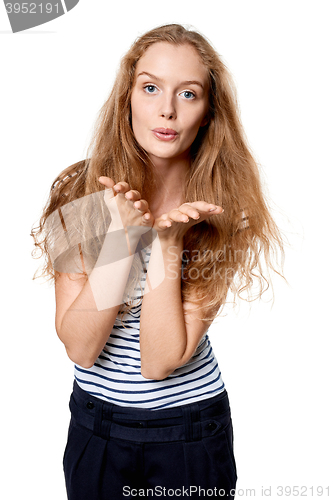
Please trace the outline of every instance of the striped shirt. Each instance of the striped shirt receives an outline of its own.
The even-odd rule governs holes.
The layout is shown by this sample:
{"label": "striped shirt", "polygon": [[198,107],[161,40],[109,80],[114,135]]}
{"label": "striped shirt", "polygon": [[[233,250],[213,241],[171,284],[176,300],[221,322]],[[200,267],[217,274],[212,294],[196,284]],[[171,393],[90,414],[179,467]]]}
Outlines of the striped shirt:
{"label": "striped shirt", "polygon": [[[178,368],[166,378],[162,380],[145,379],[141,374],[140,343],[140,321],[141,303],[123,315],[121,323],[121,313],[117,316],[111,333],[102,351],[93,366],[87,369],[75,364],[74,371],[74,377],[81,388],[92,395],[106,401],[125,407],[145,408],[154,410],[172,407],[190,403],[216,396],[225,389],[217,361],[215,356],[207,332],[202,338],[192,358],[184,365]],[[142,274],[141,285],[144,291],[146,276],[146,269],[151,253],[151,247],[147,247],[140,252],[145,265]],[[142,291],[137,287],[137,297],[141,297]]]}

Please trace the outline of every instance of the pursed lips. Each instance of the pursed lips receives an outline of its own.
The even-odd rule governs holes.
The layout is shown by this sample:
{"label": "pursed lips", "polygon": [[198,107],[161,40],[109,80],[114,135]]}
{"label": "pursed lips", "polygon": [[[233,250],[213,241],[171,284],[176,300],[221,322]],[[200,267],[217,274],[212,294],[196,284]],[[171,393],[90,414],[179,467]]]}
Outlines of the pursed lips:
{"label": "pursed lips", "polygon": [[155,132],[159,134],[170,135],[178,135],[178,134],[175,130],[171,129],[159,128],[155,128],[157,129],[153,129],[153,132]]}
{"label": "pursed lips", "polygon": [[152,132],[157,140],[164,142],[171,142],[175,141],[178,136],[178,134],[175,130],[171,129],[163,128],[157,128],[153,130],[152,131]]}

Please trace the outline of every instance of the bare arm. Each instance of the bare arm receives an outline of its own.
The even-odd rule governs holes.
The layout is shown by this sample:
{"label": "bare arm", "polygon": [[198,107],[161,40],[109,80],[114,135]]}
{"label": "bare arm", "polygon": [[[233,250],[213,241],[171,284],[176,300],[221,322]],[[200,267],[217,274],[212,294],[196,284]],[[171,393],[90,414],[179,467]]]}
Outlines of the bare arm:
{"label": "bare arm", "polygon": [[[56,302],[56,330],[60,339],[64,344],[68,355],[73,362],[87,368],[92,366],[103,348],[109,336],[118,313],[134,256],[129,252],[128,256],[120,260],[104,265],[100,264],[110,261],[109,257],[114,248],[115,242],[111,234],[116,234],[112,225],[116,223],[114,219],[109,228],[110,238],[106,237],[97,262],[88,279],[83,274],[71,275],[63,273],[58,273],[55,284]],[[143,217],[147,209],[147,202],[142,200],[134,207],[133,202],[140,199],[140,194],[136,191],[128,191],[129,186],[124,183],[119,183],[120,192],[126,193],[126,200],[122,193],[122,201],[126,206],[126,210],[122,212],[122,216],[126,218],[125,225],[149,225],[152,215],[148,221]],[[131,242],[131,248],[135,248],[140,236],[138,232],[137,242],[135,234]],[[115,184],[110,180],[109,189]],[[127,199],[132,200],[129,204]]]}
{"label": "bare arm", "polygon": [[[209,328],[210,323],[201,321],[200,317],[201,311],[193,311],[197,306],[190,302],[182,303],[181,292],[181,258],[183,247],[183,235],[190,225],[198,223],[194,219],[190,222],[182,221],[183,213],[196,219],[198,214],[202,220],[222,211],[221,206],[209,214],[210,204],[203,202],[197,202],[189,204],[184,204],[176,211],[171,211],[166,217],[162,216],[154,225],[157,230],[162,229],[159,233],[164,261],[165,277],[162,283],[144,296],[141,311],[140,331],[141,373],[145,378],[161,380],[167,377],[178,367],[187,363],[194,353],[202,337]],[[171,221],[174,229],[166,227],[167,221]],[[150,263],[153,257],[152,253]]]}
{"label": "bare arm", "polygon": [[[66,273],[60,273],[55,285],[56,301],[56,328],[59,338],[64,344],[68,355],[73,362],[87,368],[92,366],[107,341],[118,313],[127,280],[131,267],[133,256],[101,267],[95,267],[88,280],[80,275],[72,275],[73,281]],[[95,295],[104,296],[107,302],[109,292],[113,293],[112,302],[116,304],[101,310],[97,307]],[[108,254],[108,247],[102,246],[101,255]]]}

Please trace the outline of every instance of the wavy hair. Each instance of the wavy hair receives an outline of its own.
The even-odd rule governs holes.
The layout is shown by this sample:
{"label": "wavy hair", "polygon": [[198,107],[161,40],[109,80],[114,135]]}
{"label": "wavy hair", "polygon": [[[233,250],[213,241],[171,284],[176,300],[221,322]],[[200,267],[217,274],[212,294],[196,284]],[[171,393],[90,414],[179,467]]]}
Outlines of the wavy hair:
{"label": "wavy hair", "polygon": [[[187,264],[182,273],[181,287],[183,301],[191,300],[203,308],[203,321],[212,321],[222,305],[226,303],[228,292],[248,301],[258,299],[271,284],[270,270],[280,274],[284,258],[283,241],[279,230],[270,212],[260,178],[259,167],[251,152],[240,120],[236,91],[230,74],[217,52],[202,34],[178,24],[169,24],[151,30],[138,38],[123,58],[111,92],[100,110],[85,159],[65,169],[53,182],[49,197],[37,227],[32,230],[35,247],[46,257],[41,276],[56,280],[45,232],[45,220],[55,211],[69,202],[104,189],[98,181],[99,176],[109,176],[116,182],[125,181],[149,202],[155,187],[154,167],[146,152],[135,139],[131,124],[131,108],[130,103],[136,65],[138,61],[150,46],[159,42],[165,42],[175,45],[187,44],[194,47],[207,71],[209,79],[209,108],[208,123],[201,128],[191,148],[191,164],[183,190],[183,202],[202,200],[222,206],[225,213],[213,217],[190,228],[184,236],[184,254]],[[82,214],[83,228],[88,216]],[[124,310],[130,309],[128,303]]]}

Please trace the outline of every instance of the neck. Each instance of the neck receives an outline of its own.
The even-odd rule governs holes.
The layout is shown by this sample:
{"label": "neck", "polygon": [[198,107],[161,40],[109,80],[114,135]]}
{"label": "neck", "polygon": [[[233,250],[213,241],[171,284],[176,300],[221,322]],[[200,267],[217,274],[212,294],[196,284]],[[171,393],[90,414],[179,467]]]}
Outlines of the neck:
{"label": "neck", "polygon": [[159,159],[152,159],[154,164],[155,184],[155,189],[150,198],[149,207],[155,218],[177,207],[184,202],[183,198],[183,192],[186,180],[186,176],[190,168],[190,164],[188,159],[179,159],[172,161],[172,159]]}

